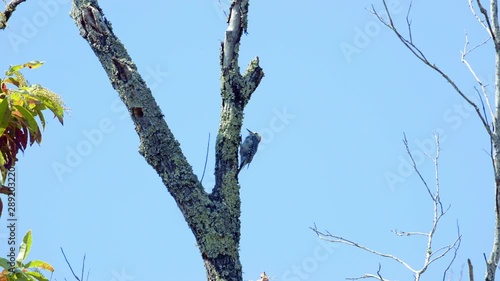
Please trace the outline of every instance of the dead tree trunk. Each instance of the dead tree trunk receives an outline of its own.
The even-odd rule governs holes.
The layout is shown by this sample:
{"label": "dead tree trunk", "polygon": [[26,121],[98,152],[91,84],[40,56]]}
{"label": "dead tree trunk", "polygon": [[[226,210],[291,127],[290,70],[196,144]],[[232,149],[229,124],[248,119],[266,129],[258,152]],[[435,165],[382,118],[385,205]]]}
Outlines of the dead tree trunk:
{"label": "dead tree trunk", "polygon": [[246,31],[247,23],[248,0],[233,0],[231,7],[226,34],[221,50],[222,83],[221,88],[222,104],[220,125],[216,142],[216,182],[210,195],[205,191],[182,152],[179,144],[169,129],[161,111],[145,82],[137,71],[136,66],[128,54],[124,46],[113,32],[110,22],[105,17],[96,0],[73,0],[71,15],[79,29],[81,36],[87,41],[104,68],[112,85],[128,109],[140,141],[139,152],[158,174],[177,204],[195,237],[203,259],[209,281],[242,281],[242,269],[239,257],[240,227],[240,207],[239,186],[237,174],[238,164],[238,147],[241,141],[240,133],[243,119],[243,111],[264,75],[257,58],[251,61],[244,75],[240,74],[238,63],[238,52],[241,35]]}

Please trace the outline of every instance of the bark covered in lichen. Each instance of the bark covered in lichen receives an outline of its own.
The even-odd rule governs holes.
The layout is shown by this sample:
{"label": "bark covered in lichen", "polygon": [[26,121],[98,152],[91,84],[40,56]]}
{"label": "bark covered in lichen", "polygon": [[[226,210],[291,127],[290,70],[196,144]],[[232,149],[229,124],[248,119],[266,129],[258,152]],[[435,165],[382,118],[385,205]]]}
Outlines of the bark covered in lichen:
{"label": "bark covered in lichen", "polygon": [[79,29],[81,36],[87,41],[104,68],[112,85],[129,111],[140,140],[139,152],[158,174],[177,204],[195,237],[205,264],[208,280],[242,281],[242,269],[239,257],[240,227],[240,206],[239,185],[237,176],[238,158],[237,150],[241,140],[240,134],[243,118],[243,111],[264,75],[257,57],[252,61],[243,75],[239,73],[238,58],[239,43],[242,34],[246,32],[248,5],[248,0],[234,0],[231,7],[226,36],[221,49],[221,90],[222,104],[220,125],[216,143],[216,182],[211,193],[207,195],[181,150],[180,145],[168,127],[163,115],[150,90],[138,72],[136,66],[128,54],[124,46],[113,32],[111,24],[105,17],[96,0],[73,0],[71,15]]}

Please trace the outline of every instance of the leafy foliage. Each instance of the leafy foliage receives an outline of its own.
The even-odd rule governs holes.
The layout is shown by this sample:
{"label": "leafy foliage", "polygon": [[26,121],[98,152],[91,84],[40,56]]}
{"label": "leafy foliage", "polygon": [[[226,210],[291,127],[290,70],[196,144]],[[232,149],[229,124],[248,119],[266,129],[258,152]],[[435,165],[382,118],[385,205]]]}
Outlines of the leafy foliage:
{"label": "leafy foliage", "polygon": [[[24,68],[33,69],[40,67],[44,62],[38,61],[32,61],[24,64],[11,66],[6,72],[6,77],[0,80],[0,169],[2,182],[4,182],[8,171],[14,165],[17,160],[16,154],[20,151],[24,152],[28,144],[31,146],[35,142],[39,144],[42,140],[42,132],[45,128],[45,118],[42,112],[47,109],[53,112],[61,124],[63,125],[64,105],[60,97],[56,94],[38,84],[29,85],[20,70]],[[41,131],[37,119],[41,122]]]}
{"label": "leafy foliage", "polygon": [[32,242],[32,237],[31,230],[29,230],[24,237],[22,242],[19,248],[19,252],[14,262],[12,263],[8,260],[4,258],[0,257],[0,265],[3,269],[0,273],[0,281],[11,281],[15,280],[20,281],[49,281],[40,271],[45,270],[52,272],[55,270],[49,263],[42,261],[38,260],[34,260],[26,263],[24,263],[30,251]]}

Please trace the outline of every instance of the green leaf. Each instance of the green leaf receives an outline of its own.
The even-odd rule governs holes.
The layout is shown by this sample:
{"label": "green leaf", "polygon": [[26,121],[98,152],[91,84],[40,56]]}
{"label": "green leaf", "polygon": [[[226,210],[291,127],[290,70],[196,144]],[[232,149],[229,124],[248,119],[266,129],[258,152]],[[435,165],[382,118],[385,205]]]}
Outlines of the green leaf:
{"label": "green leaf", "polygon": [[5,269],[9,269],[10,267],[10,263],[7,259],[3,258],[0,257],[0,267],[3,267]]}
{"label": "green leaf", "polygon": [[23,68],[23,65],[13,65],[15,66],[10,66],[9,70],[6,71],[6,75],[10,76],[11,75]]}
{"label": "green leaf", "polygon": [[5,83],[10,83],[16,86],[17,87],[19,87],[20,83],[19,83],[18,79],[17,79],[13,77],[8,77],[2,81]]}
{"label": "green leaf", "polygon": [[27,274],[30,278],[31,276],[33,277],[37,280],[42,281],[48,281],[48,279],[42,274],[38,272],[30,271],[31,272],[26,272],[26,276]]}
{"label": "green leaf", "polygon": [[11,118],[11,110],[8,103],[8,99],[3,99],[0,103],[0,136],[2,135],[8,126]]}
{"label": "green leaf", "polygon": [[25,268],[29,269],[30,268],[35,268],[42,269],[53,272],[54,270],[54,269],[49,263],[39,260],[35,260],[31,261],[26,264],[25,263]]}
{"label": "green leaf", "polygon": [[64,109],[64,105],[62,101],[58,95],[54,93],[47,89],[46,89],[39,85],[36,84],[32,86],[31,94],[35,95],[41,102],[44,106],[53,112],[58,119],[61,124],[63,124]]}
{"label": "green leaf", "polygon": [[38,124],[34,118],[34,117],[30,111],[21,106],[15,105],[14,107],[17,109],[23,118],[27,123],[29,129],[30,139],[30,145],[34,143],[36,140],[39,144],[41,141],[41,133]]}
{"label": "green leaf", "polygon": [[10,100],[12,105],[20,105],[20,106],[24,105],[25,101],[23,100],[25,99],[22,92],[16,91],[11,91],[10,95],[8,95],[9,100]]}
{"label": "green leaf", "polygon": [[41,110],[36,108],[35,109],[35,110],[39,117],[42,125],[42,130],[45,130],[45,124],[46,124],[44,116]]}
{"label": "green leaf", "polygon": [[23,262],[27,257],[30,251],[32,240],[31,230],[28,230],[23,239],[23,241],[20,246],[18,255],[16,259],[16,262],[20,264],[24,263]]}
{"label": "green leaf", "polygon": [[35,60],[33,61],[28,62],[23,65],[25,67],[27,67],[31,69],[35,69],[43,65],[44,62],[42,61]]}
{"label": "green leaf", "polygon": [[28,67],[26,68],[35,69],[41,66],[45,62],[41,61],[35,60],[26,63],[22,65],[18,65],[10,66],[9,70],[6,71],[6,75],[10,76],[14,74],[23,68]]}
{"label": "green leaf", "polygon": [[35,281],[37,280],[33,277],[28,275],[24,272],[22,271],[20,271],[16,272],[16,279],[22,281]]}

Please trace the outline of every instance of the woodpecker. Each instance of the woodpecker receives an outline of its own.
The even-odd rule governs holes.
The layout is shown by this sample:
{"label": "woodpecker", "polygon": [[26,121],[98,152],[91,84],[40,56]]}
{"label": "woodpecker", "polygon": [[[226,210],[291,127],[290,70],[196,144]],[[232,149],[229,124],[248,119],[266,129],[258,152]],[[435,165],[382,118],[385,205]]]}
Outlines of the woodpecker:
{"label": "woodpecker", "polygon": [[248,167],[256,153],[258,148],[259,142],[260,142],[262,138],[261,137],[257,132],[253,132],[247,129],[248,130],[249,134],[245,139],[241,145],[240,148],[240,166],[238,170],[238,174],[239,173],[245,164]]}

